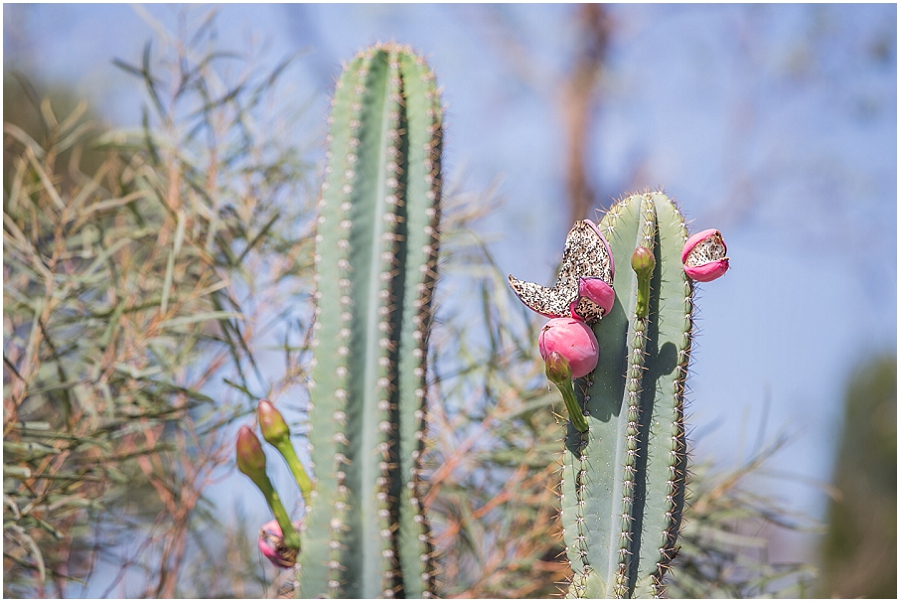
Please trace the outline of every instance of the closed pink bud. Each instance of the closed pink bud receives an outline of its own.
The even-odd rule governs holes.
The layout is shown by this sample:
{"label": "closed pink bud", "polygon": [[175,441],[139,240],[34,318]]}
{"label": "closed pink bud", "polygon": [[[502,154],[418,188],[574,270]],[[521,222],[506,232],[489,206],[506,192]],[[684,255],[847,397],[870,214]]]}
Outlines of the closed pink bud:
{"label": "closed pink bud", "polygon": [[729,268],[729,259],[726,255],[727,249],[723,237],[717,229],[708,229],[691,236],[684,245],[682,257],[685,272],[691,279],[701,282],[708,282],[716,279],[723,275]]}
{"label": "closed pink bud", "polygon": [[551,319],[542,329],[539,338],[539,347],[542,358],[546,361],[552,352],[557,352],[567,360],[572,372],[572,378],[579,378],[588,374],[596,367],[599,357],[599,349],[597,340],[591,328],[586,325],[583,321],[568,317]]}
{"label": "closed pink bud", "polygon": [[580,277],[578,281],[578,295],[570,305],[570,314],[572,318],[592,323],[598,320],[603,316],[608,315],[615,302],[615,290],[600,277]]}
{"label": "closed pink bud", "polygon": [[[261,527],[258,542],[259,549],[262,554],[277,567],[282,568],[292,568],[296,563],[296,558],[299,551],[286,546],[281,528],[276,520],[273,519]],[[294,525],[298,530],[300,526],[298,521]]]}

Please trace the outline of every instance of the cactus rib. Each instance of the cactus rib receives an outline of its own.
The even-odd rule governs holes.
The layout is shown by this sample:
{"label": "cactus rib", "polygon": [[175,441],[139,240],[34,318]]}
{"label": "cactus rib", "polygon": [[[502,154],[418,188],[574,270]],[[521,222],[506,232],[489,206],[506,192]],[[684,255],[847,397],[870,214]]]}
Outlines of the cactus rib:
{"label": "cactus rib", "polygon": [[644,420],[647,464],[643,495],[647,509],[643,515],[641,548],[644,552],[638,573],[644,581],[638,581],[635,596],[662,596],[662,579],[672,558],[684,500],[684,485],[686,466],[685,434],[683,420],[684,385],[687,374],[692,332],[692,280],[685,278],[679,252],[688,236],[684,221],[674,204],[662,195],[652,195],[657,212],[660,265],[652,285],[667,292],[654,297],[656,321],[650,324],[652,329],[647,355],[648,370],[644,378],[650,385],[645,395],[654,399],[641,401],[648,410]]}
{"label": "cactus rib", "polygon": [[[624,446],[624,464],[622,477],[621,520],[621,531],[618,542],[618,565],[616,573],[614,590],[616,597],[625,597],[629,590],[630,572],[634,552],[632,548],[635,513],[636,481],[639,477],[638,470],[641,436],[641,401],[648,319],[646,315],[642,316],[639,308],[642,286],[639,279],[631,298],[635,304],[626,306],[631,317],[627,341],[627,361],[625,395],[624,404],[627,409],[627,419],[624,423],[624,441],[619,443]],[[655,247],[656,214],[651,200],[644,198],[641,202],[641,220],[636,247],[644,247],[652,251]]]}
{"label": "cactus rib", "polygon": [[399,56],[403,83],[405,87],[409,160],[407,164],[406,195],[421,206],[417,211],[407,211],[407,251],[406,272],[410,282],[406,289],[403,323],[413,325],[401,332],[399,370],[400,388],[411,393],[400,397],[400,415],[413,418],[401,421],[400,440],[400,477],[403,483],[400,504],[400,533],[399,558],[407,597],[428,597],[433,589],[434,562],[429,530],[421,499],[422,477],[420,467],[425,439],[427,374],[426,369],[428,337],[432,318],[432,296],[437,277],[436,270],[439,242],[440,204],[441,193],[442,111],[434,75],[422,58],[402,52]]}

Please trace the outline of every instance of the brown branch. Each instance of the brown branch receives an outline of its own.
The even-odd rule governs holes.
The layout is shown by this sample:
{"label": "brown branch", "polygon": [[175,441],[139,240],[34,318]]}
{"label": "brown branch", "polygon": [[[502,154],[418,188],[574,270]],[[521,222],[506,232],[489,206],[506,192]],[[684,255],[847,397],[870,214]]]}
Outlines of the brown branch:
{"label": "brown branch", "polygon": [[606,8],[599,4],[584,4],[579,7],[577,15],[579,34],[575,61],[572,69],[563,83],[558,101],[565,134],[566,184],[570,206],[570,224],[586,217],[598,198],[587,170],[589,147],[593,132],[594,115],[600,99],[597,90],[603,71],[610,35],[610,20]]}

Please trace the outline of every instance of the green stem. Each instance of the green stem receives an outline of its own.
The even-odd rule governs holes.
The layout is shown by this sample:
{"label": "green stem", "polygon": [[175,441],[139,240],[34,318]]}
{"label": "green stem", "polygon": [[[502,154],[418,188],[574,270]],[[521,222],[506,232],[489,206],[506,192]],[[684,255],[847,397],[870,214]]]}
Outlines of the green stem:
{"label": "green stem", "polygon": [[571,367],[567,359],[557,351],[553,351],[545,358],[545,372],[549,380],[555,384],[561,393],[572,423],[576,429],[583,433],[588,431],[588,424],[576,399],[572,381],[572,374]]}
{"label": "green stem", "polygon": [[[281,528],[285,543],[288,547],[300,551],[300,539],[290,520],[289,516],[285,509],[266,472],[267,460],[259,440],[248,426],[244,426],[239,429],[236,444],[236,462],[239,470],[249,478],[263,494],[268,504]],[[265,429],[271,436],[271,421],[264,421]],[[265,405],[272,406],[265,399]],[[286,425],[281,430],[287,431]]]}
{"label": "green stem", "polygon": [[262,492],[280,527],[284,538],[285,545],[290,548],[296,550],[300,550],[300,540],[299,535],[292,524],[289,516],[272,484],[266,476],[265,479],[257,481],[256,484]]}
{"label": "green stem", "polygon": [[312,482],[302,465],[291,442],[289,428],[282,415],[268,399],[262,399],[259,403],[257,413],[261,432],[265,440],[276,448],[285,460],[296,480],[308,509],[311,502]]}
{"label": "green stem", "polygon": [[289,440],[283,440],[274,444],[286,461],[297,483],[307,507],[311,505],[311,496],[313,488],[312,482],[301,463],[297,455],[293,446]]}
{"label": "green stem", "polygon": [[569,414],[570,419],[574,427],[579,431],[583,433],[588,431],[588,424],[577,401],[571,379],[566,379],[555,383],[557,387],[560,391]]}

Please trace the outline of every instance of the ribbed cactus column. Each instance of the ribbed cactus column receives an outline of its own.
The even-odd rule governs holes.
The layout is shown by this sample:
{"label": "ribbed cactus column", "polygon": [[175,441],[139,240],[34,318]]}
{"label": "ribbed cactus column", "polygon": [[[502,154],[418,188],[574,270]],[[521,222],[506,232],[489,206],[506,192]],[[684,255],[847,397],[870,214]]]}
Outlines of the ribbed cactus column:
{"label": "ribbed cactus column", "polygon": [[[629,196],[611,208],[599,225],[620,268],[615,273],[616,304],[593,328],[600,345],[600,359],[595,371],[576,382],[576,391],[590,427],[584,435],[569,424],[561,487],[561,512],[568,557],[575,574],[568,595],[575,597],[640,597],[662,595],[660,583],[673,555],[683,504],[686,454],[683,421],[683,394],[690,349],[692,321],[692,285],[682,269],[681,254],[687,235],[684,221],[674,204],[662,193]],[[652,269],[646,310],[638,311],[639,276],[626,265],[640,246],[652,251],[655,265],[642,250],[634,262]]]}
{"label": "ribbed cactus column", "polygon": [[346,67],[336,87],[331,114],[328,159],[320,203],[315,258],[317,283],[314,348],[309,416],[315,490],[303,530],[298,590],[302,597],[428,597],[432,592],[433,563],[427,523],[419,499],[419,470],[425,425],[426,355],[437,254],[441,182],[442,111],[433,74],[423,60],[404,47],[388,44],[365,50]]}

